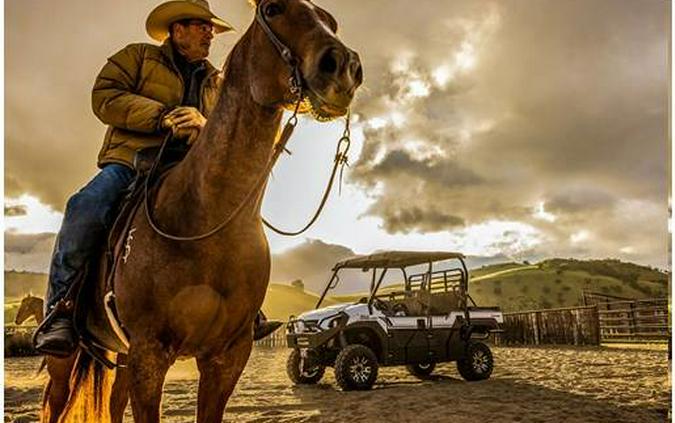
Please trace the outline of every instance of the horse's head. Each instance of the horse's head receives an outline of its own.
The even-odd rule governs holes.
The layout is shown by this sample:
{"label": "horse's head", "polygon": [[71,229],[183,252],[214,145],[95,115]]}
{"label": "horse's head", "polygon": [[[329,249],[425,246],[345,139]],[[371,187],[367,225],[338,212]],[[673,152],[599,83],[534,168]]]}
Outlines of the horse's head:
{"label": "horse's head", "polygon": [[37,317],[41,312],[43,305],[43,300],[39,297],[28,294],[22,299],[15,318],[15,324],[20,325],[30,317],[35,316],[37,321]]}
{"label": "horse's head", "polygon": [[[256,18],[247,35],[251,37],[249,63],[256,63],[250,67],[252,75],[252,94],[255,101],[264,105],[281,105],[291,108],[296,100],[293,79],[300,79],[297,83],[301,87],[304,100],[300,111],[310,112],[318,119],[323,120],[335,118],[346,114],[355,92],[362,82],[363,74],[358,54],[344,45],[336,36],[338,25],[335,19],[326,11],[308,0],[255,0]],[[300,75],[294,75],[294,66]]]}

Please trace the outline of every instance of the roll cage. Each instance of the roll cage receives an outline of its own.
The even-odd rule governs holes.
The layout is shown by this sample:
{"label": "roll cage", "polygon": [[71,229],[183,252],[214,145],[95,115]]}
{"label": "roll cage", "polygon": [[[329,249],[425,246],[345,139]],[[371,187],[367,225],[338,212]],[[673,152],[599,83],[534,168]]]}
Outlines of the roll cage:
{"label": "roll cage", "polygon": [[[468,299],[475,305],[475,303],[468,294],[468,273],[463,254],[454,252],[428,252],[388,251],[369,255],[353,257],[338,263],[333,267],[331,276],[316,306],[317,310],[329,291],[337,286],[340,280],[339,272],[344,269],[360,269],[365,272],[372,271],[368,298],[367,299],[368,309],[371,315],[374,301],[386,299],[393,301],[404,301],[416,292],[424,293],[437,298],[455,296],[457,300],[457,309],[464,310],[468,322]],[[397,269],[402,272],[404,284],[404,291],[392,291],[381,295],[377,294],[386,274],[389,269]],[[461,265],[460,267],[434,271],[434,263],[456,259]],[[418,265],[428,264],[425,272],[408,275],[405,269]],[[431,305],[426,311],[431,312]]]}

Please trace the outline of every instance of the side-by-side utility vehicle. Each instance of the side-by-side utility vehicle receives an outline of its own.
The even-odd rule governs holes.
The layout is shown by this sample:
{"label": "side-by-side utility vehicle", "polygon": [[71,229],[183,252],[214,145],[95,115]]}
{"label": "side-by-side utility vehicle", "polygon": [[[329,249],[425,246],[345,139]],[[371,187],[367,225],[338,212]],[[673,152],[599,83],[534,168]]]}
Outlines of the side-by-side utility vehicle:
{"label": "side-by-side utility vehicle", "polygon": [[[410,373],[420,378],[429,377],[437,363],[456,361],[459,373],[467,382],[489,378],[493,368],[493,358],[489,347],[481,341],[500,329],[504,317],[498,307],[478,307],[468,293],[468,271],[462,254],[450,252],[418,252],[390,251],[352,258],[336,264],[315,310],[291,318],[287,326],[287,344],[292,350],[287,362],[287,373],[295,384],[315,384],[322,378],[326,367],[334,367],[336,381],[343,390],[369,390],[376,380],[379,366],[406,365]],[[370,272],[370,287],[368,296],[354,302],[320,308],[328,292],[338,286],[342,274],[349,272]]]}

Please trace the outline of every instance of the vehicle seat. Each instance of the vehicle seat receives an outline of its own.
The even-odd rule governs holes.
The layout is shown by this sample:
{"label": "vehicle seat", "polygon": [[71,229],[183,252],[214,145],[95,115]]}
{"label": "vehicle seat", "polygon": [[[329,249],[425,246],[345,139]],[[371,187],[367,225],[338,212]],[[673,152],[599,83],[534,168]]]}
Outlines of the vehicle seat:
{"label": "vehicle seat", "polygon": [[460,304],[460,297],[454,292],[450,291],[448,292],[435,293],[431,295],[431,314],[436,315],[441,315],[450,313],[452,311],[456,311],[461,309]]}

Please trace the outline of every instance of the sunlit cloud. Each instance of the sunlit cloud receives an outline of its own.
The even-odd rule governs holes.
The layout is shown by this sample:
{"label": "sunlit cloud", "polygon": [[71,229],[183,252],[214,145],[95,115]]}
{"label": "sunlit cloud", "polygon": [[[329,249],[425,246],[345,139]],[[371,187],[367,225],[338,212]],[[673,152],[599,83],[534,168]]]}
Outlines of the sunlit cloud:
{"label": "sunlit cloud", "polygon": [[523,222],[511,221],[491,220],[470,226],[450,233],[454,244],[461,245],[463,250],[468,254],[485,255],[492,255],[503,254],[509,256],[516,256],[522,253],[530,251],[535,247],[543,242],[544,235],[536,228]]}
{"label": "sunlit cloud", "polygon": [[34,234],[46,232],[57,232],[60,227],[63,218],[63,214],[44,204],[35,197],[25,194],[17,198],[5,198],[5,207],[13,207],[22,206],[25,210],[25,214],[5,217],[5,230],[12,232],[26,234]]}
{"label": "sunlit cloud", "polygon": [[429,83],[419,79],[415,79],[410,82],[408,86],[408,97],[425,97],[429,96],[430,92],[431,92]]}
{"label": "sunlit cloud", "polygon": [[546,211],[545,208],[545,204],[542,200],[537,206],[533,215],[535,218],[549,222],[555,222],[557,218],[557,216],[553,214]]}

